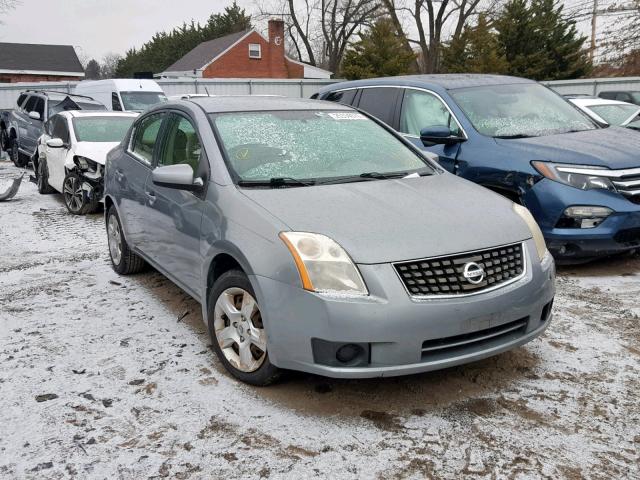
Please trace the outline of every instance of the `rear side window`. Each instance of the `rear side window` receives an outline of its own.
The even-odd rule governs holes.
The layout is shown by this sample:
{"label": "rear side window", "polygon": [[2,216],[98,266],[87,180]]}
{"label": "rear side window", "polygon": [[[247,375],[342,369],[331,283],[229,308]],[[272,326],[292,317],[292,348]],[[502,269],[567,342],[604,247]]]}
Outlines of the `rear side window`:
{"label": "rear side window", "polygon": [[194,125],[186,118],[177,114],[170,114],[166,130],[166,142],[159,160],[158,164],[163,166],[181,164],[189,164],[192,168],[195,175],[198,171],[202,149]]}
{"label": "rear side window", "polygon": [[26,100],[27,96],[26,94],[20,94],[17,100],[16,104],[18,108],[20,108],[24,102]]}
{"label": "rear side window", "polygon": [[142,119],[135,129],[133,138],[131,144],[131,151],[147,163],[151,165],[156,140],[165,114],[156,114]]}
{"label": "rear side window", "polygon": [[348,105],[352,105],[357,91],[355,88],[350,90],[346,90],[333,92],[326,96],[324,100],[336,102]]}
{"label": "rear side window", "polygon": [[602,92],[599,94],[600,98],[611,99],[615,99],[616,95],[616,93],[614,92]]}
{"label": "rear side window", "polygon": [[375,87],[377,88],[366,88],[362,90],[358,107],[372,115],[387,124],[393,126],[393,120],[398,97],[401,90],[397,88]]}

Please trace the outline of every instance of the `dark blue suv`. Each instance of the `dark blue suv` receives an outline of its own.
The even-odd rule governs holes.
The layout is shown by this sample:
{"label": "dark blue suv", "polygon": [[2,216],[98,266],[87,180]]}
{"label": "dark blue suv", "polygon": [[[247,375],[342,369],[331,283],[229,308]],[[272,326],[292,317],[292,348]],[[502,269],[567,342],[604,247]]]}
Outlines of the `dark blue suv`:
{"label": "dark blue suv", "polygon": [[349,104],[375,116],[403,134],[410,142],[439,155],[442,166],[454,174],[480,184],[528,207],[540,225],[550,250],[555,256],[567,260],[581,260],[640,248],[640,135],[627,129],[598,125],[556,93],[536,82],[515,77],[471,74],[452,74],[393,77],[337,83],[324,88],[314,98]]}

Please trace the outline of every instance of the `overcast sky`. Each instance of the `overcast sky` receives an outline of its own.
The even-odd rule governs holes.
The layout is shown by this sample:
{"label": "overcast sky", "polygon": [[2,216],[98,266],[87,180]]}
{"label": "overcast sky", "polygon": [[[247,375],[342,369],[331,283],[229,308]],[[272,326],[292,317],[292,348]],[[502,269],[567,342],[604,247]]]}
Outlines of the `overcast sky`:
{"label": "overcast sky", "polygon": [[[213,13],[221,12],[233,0],[47,0],[21,0],[21,5],[0,17],[0,42],[62,44],[78,46],[86,57],[99,59],[108,52],[123,53],[132,46],[140,46],[156,32],[170,29],[192,19],[203,22]],[[252,0],[238,0],[238,4],[250,11],[255,4]]]}

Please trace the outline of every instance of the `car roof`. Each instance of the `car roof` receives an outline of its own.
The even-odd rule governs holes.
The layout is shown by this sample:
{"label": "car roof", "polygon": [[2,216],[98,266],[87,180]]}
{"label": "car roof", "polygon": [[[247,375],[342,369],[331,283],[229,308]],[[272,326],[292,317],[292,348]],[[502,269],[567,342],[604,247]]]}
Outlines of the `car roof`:
{"label": "car roof", "polygon": [[569,100],[573,103],[580,106],[584,106],[589,107],[587,106],[608,105],[627,105],[636,106],[636,105],[626,102],[619,101],[599,98],[570,98]]}
{"label": "car roof", "polygon": [[57,114],[64,115],[70,117],[94,117],[98,116],[111,117],[137,117],[139,114],[135,112],[127,112],[99,110],[66,110]]}
{"label": "car roof", "polygon": [[[227,96],[193,97],[180,102],[194,103],[198,105],[207,113],[218,113],[248,111],[299,110],[351,110],[353,108],[332,102],[327,102],[315,100],[277,96],[257,95],[239,95],[235,96]],[[162,104],[166,107],[167,104]]]}
{"label": "car roof", "polygon": [[321,89],[321,92],[337,90],[345,88],[363,86],[390,85],[405,86],[428,87],[438,87],[447,90],[451,90],[461,88],[491,85],[524,84],[522,83],[536,83],[535,81],[518,77],[500,75],[478,74],[424,74],[377,78],[336,83]]}

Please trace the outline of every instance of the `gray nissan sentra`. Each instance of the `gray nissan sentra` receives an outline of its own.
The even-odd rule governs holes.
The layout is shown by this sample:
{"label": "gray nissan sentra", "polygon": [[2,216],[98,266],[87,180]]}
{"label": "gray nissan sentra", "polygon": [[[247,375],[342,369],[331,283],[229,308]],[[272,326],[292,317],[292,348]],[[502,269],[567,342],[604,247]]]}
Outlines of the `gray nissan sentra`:
{"label": "gray nissan sentra", "polygon": [[200,302],[219,361],[238,379],[263,386],[276,379],[280,369],[293,369],[334,377],[356,378],[401,375],[443,368],[484,358],[526,343],[542,333],[550,322],[554,291],[555,266],[536,223],[525,208],[483,188],[448,173],[383,124],[354,109],[334,103],[272,97],[202,97],[158,105],[139,117],[120,146],[108,155],[105,177],[105,209],[109,248],[113,267],[120,274],[135,273],[149,263]]}

